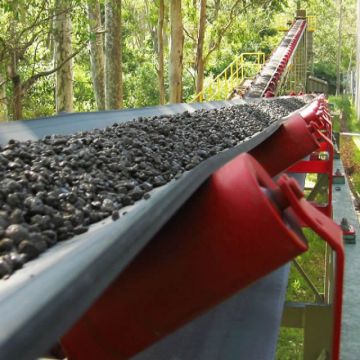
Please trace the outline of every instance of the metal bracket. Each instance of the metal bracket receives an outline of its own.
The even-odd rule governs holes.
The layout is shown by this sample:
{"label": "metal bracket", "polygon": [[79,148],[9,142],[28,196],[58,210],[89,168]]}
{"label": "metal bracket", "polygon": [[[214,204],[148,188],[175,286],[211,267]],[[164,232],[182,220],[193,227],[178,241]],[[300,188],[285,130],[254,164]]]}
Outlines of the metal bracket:
{"label": "metal bracket", "polygon": [[327,174],[328,178],[328,188],[327,205],[317,205],[318,209],[330,217],[332,216],[332,196],[333,170],[334,148],[332,141],[332,126],[327,108],[327,103],[324,97],[320,96],[311,104],[300,112],[301,115],[311,128],[319,144],[319,151],[324,151],[328,153],[328,158],[324,160],[303,160],[297,163],[287,170],[290,172],[301,173],[312,173]]}

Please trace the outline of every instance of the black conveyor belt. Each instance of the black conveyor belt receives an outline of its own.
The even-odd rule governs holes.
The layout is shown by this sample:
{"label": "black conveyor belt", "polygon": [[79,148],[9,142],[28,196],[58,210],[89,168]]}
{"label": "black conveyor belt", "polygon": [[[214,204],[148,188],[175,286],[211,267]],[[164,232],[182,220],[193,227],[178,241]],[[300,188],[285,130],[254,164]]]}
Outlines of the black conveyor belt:
{"label": "black conveyor belt", "polygon": [[[279,128],[281,122],[281,120],[235,147],[219,154],[203,162],[191,171],[184,174],[181,178],[155,190],[149,200],[141,200],[133,205],[126,216],[122,216],[118,221],[105,220],[95,225],[86,233],[65,242],[59,243],[12,275],[8,280],[0,280],[0,359],[31,359],[44,353],[86,310],[176,211],[215,170],[240,153],[248,151],[262,142]],[[196,104],[182,104],[109,112],[72,114],[38,120],[22,121],[0,125],[0,145],[12,138],[19,140],[38,139],[49,134],[68,134],[94,128],[102,128],[116,122],[127,121],[140,116],[150,116],[162,114],[171,114],[203,108],[209,109],[235,105],[244,102],[241,100],[232,101]]]}

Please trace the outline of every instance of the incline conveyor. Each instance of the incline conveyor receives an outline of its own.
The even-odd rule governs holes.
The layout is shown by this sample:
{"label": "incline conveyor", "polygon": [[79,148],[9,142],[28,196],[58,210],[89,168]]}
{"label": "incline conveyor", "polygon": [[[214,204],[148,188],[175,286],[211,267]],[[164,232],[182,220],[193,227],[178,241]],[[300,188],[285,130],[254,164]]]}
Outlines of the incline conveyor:
{"label": "incline conveyor", "polygon": [[298,44],[304,35],[307,24],[305,19],[297,19],[284,37],[265,65],[252,83],[245,96],[249,98],[268,97],[275,96],[279,88],[279,85],[286,74],[286,69],[296,51]]}

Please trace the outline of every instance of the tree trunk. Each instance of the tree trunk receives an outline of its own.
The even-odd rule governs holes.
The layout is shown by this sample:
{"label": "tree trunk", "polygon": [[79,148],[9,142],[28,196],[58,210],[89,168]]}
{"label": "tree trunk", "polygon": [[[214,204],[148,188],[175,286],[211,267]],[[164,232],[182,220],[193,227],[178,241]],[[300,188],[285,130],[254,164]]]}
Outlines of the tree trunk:
{"label": "tree trunk", "polygon": [[13,104],[12,102],[13,108],[13,114],[14,120],[19,120],[23,118],[22,96],[22,93],[21,80],[19,75],[17,75],[12,78],[13,86]]}
{"label": "tree trunk", "polygon": [[92,79],[95,97],[96,102],[98,110],[105,110],[105,84],[104,61],[103,38],[101,18],[100,8],[100,4],[98,0],[88,0],[88,14],[90,30],[90,55],[91,65]]}
{"label": "tree trunk", "polygon": [[196,70],[197,74],[196,85],[196,94],[200,93],[203,89],[204,77],[204,59],[203,52],[204,40],[206,24],[206,0],[200,0],[200,7],[199,24],[197,44],[196,59]]}
{"label": "tree trunk", "polygon": [[160,104],[164,104],[165,102],[165,96],[164,73],[164,36],[163,32],[164,24],[164,0],[160,0],[159,5],[159,14],[157,30],[158,46],[158,72],[159,94],[159,98]]}
{"label": "tree trunk", "polygon": [[122,83],[122,68],[121,29],[121,0],[106,0],[105,5],[105,27],[106,31],[105,36],[105,94],[105,103],[106,109],[117,109],[121,108],[123,104]]}
{"label": "tree trunk", "polygon": [[[54,27],[55,52],[54,56],[55,68],[72,56],[72,34],[71,11],[69,7],[69,2],[64,0],[55,0],[56,13]],[[55,94],[56,110],[58,113],[63,112],[73,112],[73,71],[72,60],[68,60],[59,70],[56,71],[56,88]]]}
{"label": "tree trunk", "polygon": [[341,87],[341,58],[342,38],[342,29],[343,11],[343,7],[342,0],[339,0],[339,32],[337,48],[336,72],[336,95],[340,95]]}
{"label": "tree trunk", "polygon": [[181,0],[172,0],[170,3],[170,13],[171,35],[171,41],[170,58],[169,71],[170,93],[170,103],[177,103],[182,101],[182,79],[183,57],[183,46],[184,40],[182,20],[181,5]]}
{"label": "tree trunk", "polygon": [[6,89],[4,79],[2,75],[0,73],[0,121],[7,121],[7,110],[6,93]]}
{"label": "tree trunk", "polygon": [[18,58],[16,51],[11,52],[11,59],[7,67],[7,74],[9,79],[11,80],[13,93],[12,95],[11,106],[12,117],[14,120],[18,120],[22,119],[22,94],[23,96],[21,77],[17,72]]}
{"label": "tree trunk", "polygon": [[357,15],[356,26],[357,30],[356,43],[356,78],[355,97],[355,105],[357,113],[357,118],[359,122],[360,120],[360,0],[358,0],[357,3]]}

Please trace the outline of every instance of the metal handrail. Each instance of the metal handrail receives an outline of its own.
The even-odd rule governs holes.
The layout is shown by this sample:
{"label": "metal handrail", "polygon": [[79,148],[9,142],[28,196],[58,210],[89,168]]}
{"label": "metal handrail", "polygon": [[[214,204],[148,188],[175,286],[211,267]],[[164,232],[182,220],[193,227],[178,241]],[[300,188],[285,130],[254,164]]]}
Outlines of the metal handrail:
{"label": "metal handrail", "polygon": [[[231,88],[235,85],[240,85],[247,77],[246,69],[254,67],[257,73],[260,71],[262,66],[265,62],[265,54],[262,52],[245,52],[247,53],[242,53],[238,56],[218,75],[200,92],[192,98],[191,102],[197,101],[201,102],[205,100],[216,100],[216,96],[220,94],[225,87],[227,94]],[[210,95],[206,98],[205,96],[206,94]]]}
{"label": "metal handrail", "polygon": [[[291,16],[281,15],[280,15],[276,17],[275,22],[275,28],[279,31],[288,31],[291,27],[293,23],[293,20]],[[307,27],[307,31],[312,32],[316,30],[317,21],[317,17],[314,15],[308,15],[307,17],[306,15]]]}

